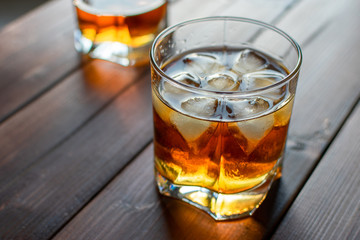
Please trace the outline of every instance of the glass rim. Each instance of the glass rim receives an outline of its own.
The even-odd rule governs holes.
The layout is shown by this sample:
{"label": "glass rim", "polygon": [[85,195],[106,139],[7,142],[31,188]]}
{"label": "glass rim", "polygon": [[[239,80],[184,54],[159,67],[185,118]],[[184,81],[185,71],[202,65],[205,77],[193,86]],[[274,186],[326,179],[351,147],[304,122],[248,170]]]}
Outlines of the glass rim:
{"label": "glass rim", "polygon": [[[218,95],[220,94],[224,95],[241,96],[247,96],[269,91],[282,85],[294,78],[299,71],[302,63],[302,52],[300,47],[298,43],[290,36],[282,30],[272,25],[258,20],[247,18],[240,17],[222,16],[214,16],[212,17],[207,17],[194,19],[185,21],[171,26],[165,29],[161,32],[158,35],[154,40],[152,46],[150,50],[150,60],[151,64],[157,72],[162,77],[167,79],[173,84],[177,85],[184,89],[188,90],[192,92]],[[247,23],[260,26],[276,32],[288,40],[297,52],[298,57],[297,62],[295,66],[292,71],[286,75],[283,79],[271,85],[265,87],[259,88],[253,90],[239,91],[222,91],[207,89],[198,88],[194,86],[188,85],[180,82],[167,75],[158,65],[154,57],[155,55],[155,49],[158,43],[166,36],[170,33],[184,26],[189,25],[195,23],[211,21],[215,21],[216,20],[229,21]]]}

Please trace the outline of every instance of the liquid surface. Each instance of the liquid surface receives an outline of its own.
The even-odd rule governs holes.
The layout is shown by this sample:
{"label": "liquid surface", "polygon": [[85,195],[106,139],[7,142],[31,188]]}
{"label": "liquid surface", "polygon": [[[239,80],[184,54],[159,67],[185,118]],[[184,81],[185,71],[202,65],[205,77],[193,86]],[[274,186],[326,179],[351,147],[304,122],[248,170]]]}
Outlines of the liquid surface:
{"label": "liquid surface", "polygon": [[[154,75],[153,79],[159,80],[153,84],[155,162],[156,169],[161,175],[175,184],[190,186],[201,186],[216,192],[228,194],[241,192],[252,188],[264,182],[276,169],[276,164],[281,157],[284,149],[293,101],[293,95],[286,84],[271,91],[250,97],[226,97],[194,93]],[[288,71],[279,63],[263,53],[250,49],[241,49],[223,50],[211,49],[187,53],[175,59],[169,61],[163,68],[166,73],[177,81],[189,86],[215,91],[221,91],[244,92],[266,87],[280,81],[286,76]]]}
{"label": "liquid surface", "polygon": [[131,16],[117,16],[97,15],[96,13],[88,12],[86,8],[82,9],[80,5],[76,8],[77,12],[79,27],[83,38],[90,40],[94,44],[99,44],[103,42],[119,42],[134,47],[142,46],[151,42],[157,33],[165,27],[165,23],[166,5],[163,4],[148,12],[141,12],[137,15]]}
{"label": "liquid surface", "polygon": [[120,15],[125,16],[138,15],[147,12],[151,11],[165,4],[166,0],[76,0],[75,5],[87,12],[98,15]]}

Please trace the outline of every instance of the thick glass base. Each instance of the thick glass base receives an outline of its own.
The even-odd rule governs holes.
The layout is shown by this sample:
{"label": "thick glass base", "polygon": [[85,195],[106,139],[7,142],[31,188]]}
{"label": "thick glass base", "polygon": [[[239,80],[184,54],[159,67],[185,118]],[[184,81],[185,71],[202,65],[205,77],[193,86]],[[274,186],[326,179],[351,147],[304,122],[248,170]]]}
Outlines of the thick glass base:
{"label": "thick glass base", "polygon": [[232,194],[224,194],[213,191],[206,188],[196,186],[182,185],[172,183],[172,182],[164,177],[155,169],[155,175],[158,187],[161,194],[179,199],[188,203],[198,208],[203,210],[216,220],[227,220],[251,216],[260,205],[265,198],[269,190],[273,180],[281,176],[281,168],[275,168],[275,170],[260,184],[255,187],[248,190]]}
{"label": "thick glass base", "polygon": [[97,43],[90,40],[86,38],[81,34],[80,30],[75,30],[74,35],[74,39],[75,47],[77,51],[89,56],[90,58],[106,60],[112,62],[119,64],[123,66],[138,66],[147,64],[149,61],[149,51],[152,41],[147,44],[136,48],[133,48],[125,44],[119,42],[115,42],[107,41]]}

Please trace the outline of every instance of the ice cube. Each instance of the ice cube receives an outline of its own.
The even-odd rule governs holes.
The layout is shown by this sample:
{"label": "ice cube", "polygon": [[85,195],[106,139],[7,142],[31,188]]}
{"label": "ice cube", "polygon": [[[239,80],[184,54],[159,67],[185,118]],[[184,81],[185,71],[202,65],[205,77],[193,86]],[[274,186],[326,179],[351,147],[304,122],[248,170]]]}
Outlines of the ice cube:
{"label": "ice cube", "polygon": [[[175,80],[182,83],[190,86],[199,87],[200,85],[200,79],[196,76],[192,75],[194,74],[183,72],[181,72],[171,77]],[[164,80],[163,83],[163,90],[164,94],[174,94],[172,95],[186,94],[187,92],[184,88],[168,81]]]}
{"label": "ice cube", "polygon": [[208,129],[212,122],[195,118],[197,117],[202,118],[208,118],[212,116],[215,112],[218,104],[218,100],[213,98],[198,97],[194,97],[182,102],[181,107],[184,113],[191,116],[188,116],[175,112],[170,116],[170,120],[176,127],[183,137],[188,141],[194,141],[199,137]]}
{"label": "ice cube", "polygon": [[218,105],[218,101],[216,98],[198,97],[194,97],[182,102],[181,104],[181,108],[188,114],[195,117],[203,117],[208,118],[212,116],[213,116],[216,111]]}
{"label": "ice cube", "polygon": [[256,147],[261,140],[270,132],[274,125],[274,119],[273,115],[266,115],[259,118],[243,121],[237,123],[238,127],[239,127],[240,131],[247,140],[248,143],[247,148],[247,154],[250,154]]}
{"label": "ice cube", "polygon": [[268,134],[272,128],[274,124],[274,119],[273,115],[265,115],[271,106],[268,101],[259,97],[255,98],[241,99],[232,99],[226,102],[226,110],[230,119],[235,119],[239,120],[249,118],[255,118],[253,119],[245,120],[237,122],[237,126],[239,127],[239,130],[246,139],[248,143],[246,151],[249,155],[253,151],[262,138]]}
{"label": "ice cube", "polygon": [[199,87],[200,85],[200,79],[192,74],[187,72],[181,72],[172,77],[174,79],[177,81],[182,83],[188,85],[196,87]]}
{"label": "ice cube", "polygon": [[207,77],[206,76],[206,81],[207,85],[202,88],[213,90],[224,91],[235,91],[237,90],[239,86],[239,82],[237,80],[237,75],[229,71],[225,72],[216,73]]}
{"label": "ice cube", "polygon": [[255,119],[254,119],[243,121],[237,123],[239,127],[240,130],[246,138],[252,140],[256,140],[256,141],[260,140],[269,133],[272,128],[274,124],[274,119],[273,115],[268,115]]}
{"label": "ice cube", "polygon": [[266,70],[249,73],[243,75],[241,84],[240,88],[244,91],[248,90],[252,90],[266,87],[271,85],[285,78],[285,75],[280,72],[269,69],[266,69]]}
{"label": "ice cube", "polygon": [[259,53],[249,49],[246,49],[241,51],[233,66],[232,65],[232,70],[238,73],[243,74],[250,72],[258,71],[262,69],[265,69],[268,65],[269,64],[265,57],[264,57]]}
{"label": "ice cube", "polygon": [[[266,87],[274,84],[282,80],[286,77],[283,73],[276,71],[268,69],[265,70],[251,73],[244,74],[240,85],[240,89],[243,91],[253,90]],[[286,86],[283,86],[275,88],[273,90],[269,91],[262,95],[272,100],[274,104],[276,104],[282,100],[283,100],[286,94],[287,88]]]}
{"label": "ice cube", "polygon": [[185,140],[189,142],[194,141],[197,139],[210,127],[211,123],[210,121],[201,120],[197,119],[175,112],[173,112],[170,117],[170,120],[172,124],[176,127]]}
{"label": "ice cube", "polygon": [[209,54],[201,53],[193,53],[188,55],[183,59],[183,63],[185,64],[185,70],[192,73],[201,78],[205,78],[205,77],[221,71],[225,70],[226,67],[223,65],[221,63],[216,57]]}
{"label": "ice cube", "polygon": [[240,119],[249,118],[265,113],[266,111],[270,109],[271,105],[268,101],[262,98],[258,97],[253,97],[255,98],[235,99],[231,99],[226,102],[226,109],[228,113],[230,118]]}

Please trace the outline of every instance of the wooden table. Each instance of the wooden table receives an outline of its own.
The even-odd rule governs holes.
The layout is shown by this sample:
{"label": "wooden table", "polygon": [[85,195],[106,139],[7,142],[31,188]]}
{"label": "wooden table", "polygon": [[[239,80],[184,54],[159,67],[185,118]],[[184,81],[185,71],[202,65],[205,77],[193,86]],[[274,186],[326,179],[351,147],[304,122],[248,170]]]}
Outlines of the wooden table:
{"label": "wooden table", "polygon": [[169,7],[169,23],[173,24],[187,19],[215,15],[229,15],[255,18],[275,25],[289,33],[302,45],[304,59],[290,129],[282,179],[276,182],[266,200],[253,217],[227,222],[216,222],[206,214],[182,202],[159,196],[154,183],[152,156],[152,116],[149,66],[138,68],[126,68],[100,60],[84,60],[73,48],[73,31],[76,22],[70,0],[51,1],[8,25],[0,31],[0,239],[260,239],[264,238],[283,239],[360,239],[360,104],[360,1],[356,0],[185,0],[173,1]]}

